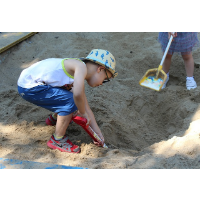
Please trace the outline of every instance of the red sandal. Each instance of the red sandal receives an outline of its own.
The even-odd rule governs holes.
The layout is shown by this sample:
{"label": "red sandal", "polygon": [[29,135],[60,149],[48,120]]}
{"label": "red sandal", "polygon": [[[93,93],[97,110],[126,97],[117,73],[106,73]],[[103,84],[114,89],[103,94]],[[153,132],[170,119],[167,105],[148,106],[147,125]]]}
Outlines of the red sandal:
{"label": "red sandal", "polygon": [[55,126],[57,121],[58,120],[55,120],[52,116],[51,114],[46,120],[46,124],[51,126]]}

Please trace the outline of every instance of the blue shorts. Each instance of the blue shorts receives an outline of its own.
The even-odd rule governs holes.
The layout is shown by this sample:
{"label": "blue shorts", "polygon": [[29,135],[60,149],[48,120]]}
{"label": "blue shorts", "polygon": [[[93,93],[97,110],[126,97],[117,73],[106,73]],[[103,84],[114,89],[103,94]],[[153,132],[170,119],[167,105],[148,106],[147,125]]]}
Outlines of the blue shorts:
{"label": "blue shorts", "polygon": [[40,85],[35,87],[27,89],[22,87],[18,86],[18,91],[21,97],[27,101],[36,105],[42,107],[55,113],[56,113],[61,116],[65,116],[70,114],[77,110],[73,97],[73,93],[67,90],[58,87],[54,87],[47,85]]}

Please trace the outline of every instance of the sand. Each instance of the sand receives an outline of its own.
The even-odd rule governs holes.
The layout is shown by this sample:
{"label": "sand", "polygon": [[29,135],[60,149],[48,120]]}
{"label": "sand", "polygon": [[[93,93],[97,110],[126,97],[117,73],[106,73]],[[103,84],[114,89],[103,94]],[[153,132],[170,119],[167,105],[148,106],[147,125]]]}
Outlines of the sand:
{"label": "sand", "polygon": [[[187,91],[185,85],[185,70],[182,58],[178,55],[173,56],[170,74],[170,80],[166,88],[160,92],[148,89],[139,85],[139,81],[148,69],[159,67],[162,56],[160,45],[157,40],[158,33],[152,32],[141,33],[137,32],[131,33],[116,32],[112,33],[81,33],[66,33],[62,32],[52,33],[45,33],[37,34],[18,44],[0,55],[0,128],[0,157],[5,158],[24,160],[95,169],[165,169],[200,169],[200,75],[200,48],[194,51],[195,70],[194,75],[198,86],[195,90]],[[97,88],[91,88],[86,84],[86,94],[90,106],[94,113],[98,124],[104,135],[108,149],[95,146],[87,133],[79,125],[71,124],[67,131],[70,138],[73,142],[81,147],[81,154],[75,154],[63,153],[56,150],[49,149],[46,144],[50,137],[54,133],[55,127],[45,126],[45,120],[51,112],[25,101],[17,93],[17,81],[21,71],[37,61],[48,58],[84,57],[94,48],[100,48],[109,50],[116,57],[118,77],[111,82]]]}

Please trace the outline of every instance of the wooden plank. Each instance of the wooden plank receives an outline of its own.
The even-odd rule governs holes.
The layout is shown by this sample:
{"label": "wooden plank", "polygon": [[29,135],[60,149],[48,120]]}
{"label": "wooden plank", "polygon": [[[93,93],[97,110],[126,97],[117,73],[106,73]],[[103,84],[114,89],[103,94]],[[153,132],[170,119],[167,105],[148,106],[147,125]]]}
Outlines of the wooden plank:
{"label": "wooden plank", "polygon": [[1,32],[0,35],[0,53],[1,53],[7,50],[15,45],[28,38],[32,36],[38,32]]}

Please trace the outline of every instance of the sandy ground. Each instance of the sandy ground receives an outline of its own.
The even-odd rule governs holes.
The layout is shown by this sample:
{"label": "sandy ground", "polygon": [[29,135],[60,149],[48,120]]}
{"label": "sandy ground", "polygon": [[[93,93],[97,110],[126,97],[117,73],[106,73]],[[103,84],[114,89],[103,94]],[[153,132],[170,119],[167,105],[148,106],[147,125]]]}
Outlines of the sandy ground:
{"label": "sandy ground", "polygon": [[[113,169],[140,168],[150,169],[155,168],[185,168],[195,169],[200,168],[200,75],[200,49],[195,50],[193,54],[195,62],[195,71],[194,75],[198,85],[197,89],[188,92],[185,87],[185,75],[184,63],[179,55],[173,56],[170,74],[170,80],[166,89],[158,92],[140,86],[139,81],[148,69],[157,68],[160,63],[162,56],[160,45],[157,41],[158,33],[151,32],[141,33],[80,33],[39,33],[8,50],[0,55],[0,150],[0,157],[5,158],[25,160],[48,163],[89,168]],[[40,60],[52,57],[60,58],[71,57],[84,57],[94,48],[100,48],[110,50],[116,58],[119,75],[114,81],[98,88],[92,88],[86,85],[86,95],[100,127],[105,137],[105,141],[109,148],[105,149],[95,146],[87,133],[76,124],[72,124],[67,131],[72,142],[81,146],[81,154],[76,154],[63,153],[56,150],[52,150],[47,147],[46,143],[54,132],[55,127],[49,127],[45,125],[45,120],[51,112],[28,103],[19,96],[17,90],[17,79],[23,69]]]}

